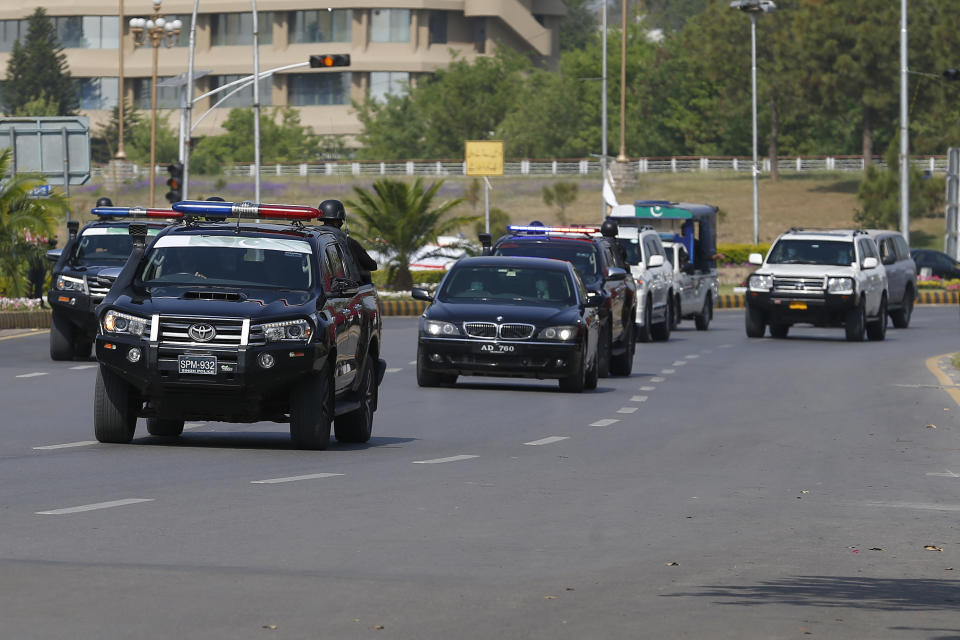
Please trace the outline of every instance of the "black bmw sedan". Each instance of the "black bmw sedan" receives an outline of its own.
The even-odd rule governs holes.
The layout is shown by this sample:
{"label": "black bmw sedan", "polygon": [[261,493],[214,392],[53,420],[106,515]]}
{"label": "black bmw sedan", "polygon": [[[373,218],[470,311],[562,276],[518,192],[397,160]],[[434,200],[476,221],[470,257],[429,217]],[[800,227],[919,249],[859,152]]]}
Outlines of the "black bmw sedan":
{"label": "black bmw sedan", "polygon": [[561,391],[576,392],[595,388],[597,383],[598,306],[602,299],[599,295],[589,294],[575,268],[569,262],[542,258],[486,256],[460,259],[447,273],[434,296],[423,289],[413,288],[413,298],[431,302],[420,319],[417,365],[417,383],[424,387],[454,384],[459,375],[470,375],[558,379]]}

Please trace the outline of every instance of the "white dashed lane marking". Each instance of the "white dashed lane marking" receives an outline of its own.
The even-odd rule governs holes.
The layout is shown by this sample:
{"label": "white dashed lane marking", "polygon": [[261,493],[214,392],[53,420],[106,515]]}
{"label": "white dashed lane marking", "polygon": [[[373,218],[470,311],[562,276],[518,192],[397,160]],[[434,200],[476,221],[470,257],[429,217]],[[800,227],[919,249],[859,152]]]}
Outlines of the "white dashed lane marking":
{"label": "white dashed lane marking", "polygon": [[641,391],[653,391],[657,388],[653,386],[642,386],[638,388]]}
{"label": "white dashed lane marking", "polygon": [[88,446],[97,444],[97,441],[79,441],[76,442],[52,445],[33,447],[34,450],[52,450],[70,448]]}
{"label": "white dashed lane marking", "polygon": [[476,455],[459,455],[455,456],[427,460],[413,461],[412,464],[437,464],[467,460],[480,457]]}
{"label": "white dashed lane marking", "polygon": [[542,439],[524,443],[524,445],[535,446],[545,445],[554,443],[569,439],[569,437],[554,436],[550,436]]}
{"label": "white dashed lane marking", "polygon": [[928,476],[946,477],[955,478],[960,478],[960,474],[955,473],[949,470],[945,472],[933,472],[925,474]]}
{"label": "white dashed lane marking", "polygon": [[668,375],[675,373],[675,369],[663,369],[662,371],[661,369],[661,374]]}
{"label": "white dashed lane marking", "polygon": [[389,368],[385,369],[386,374],[387,373],[395,373],[403,370],[401,369],[403,368]]}
{"label": "white dashed lane marking", "polygon": [[603,427],[611,425],[620,421],[617,419],[601,419],[590,424],[590,426],[597,427]]}
{"label": "white dashed lane marking", "polygon": [[252,484],[273,484],[293,482],[305,480],[327,478],[345,475],[341,473],[318,473],[316,474],[311,474],[296,476],[270,479],[251,481]]}
{"label": "white dashed lane marking", "polygon": [[618,415],[619,414],[631,414],[637,411],[637,407],[623,407],[617,410]]}
{"label": "white dashed lane marking", "polygon": [[71,370],[83,370],[93,368],[95,368],[99,365],[95,364],[87,364],[85,365],[79,365],[70,367]]}
{"label": "white dashed lane marking", "polygon": [[656,376],[658,377],[654,377],[650,378],[650,381],[653,382],[657,383],[664,382],[665,378]]}
{"label": "white dashed lane marking", "polygon": [[15,376],[18,378],[29,378],[48,375],[46,372],[31,372],[33,373],[22,374]]}
{"label": "white dashed lane marking", "polygon": [[155,499],[123,499],[113,501],[90,504],[47,511],[36,512],[37,515],[63,515],[110,508],[152,501]]}
{"label": "white dashed lane marking", "polygon": [[687,359],[695,359],[699,358],[699,355],[695,354],[691,354],[684,357]]}
{"label": "white dashed lane marking", "polygon": [[199,428],[204,426],[208,423],[202,422],[189,422],[184,424],[184,430],[189,430]]}
{"label": "white dashed lane marking", "polygon": [[634,402],[646,402],[648,398],[648,396],[644,395],[635,395],[631,397],[631,401]]}
{"label": "white dashed lane marking", "polygon": [[682,366],[686,364],[686,361],[680,360],[673,362],[672,366],[678,367],[676,366]]}
{"label": "white dashed lane marking", "polygon": [[409,364],[407,365],[415,365],[418,363],[415,361],[411,361],[407,363]]}

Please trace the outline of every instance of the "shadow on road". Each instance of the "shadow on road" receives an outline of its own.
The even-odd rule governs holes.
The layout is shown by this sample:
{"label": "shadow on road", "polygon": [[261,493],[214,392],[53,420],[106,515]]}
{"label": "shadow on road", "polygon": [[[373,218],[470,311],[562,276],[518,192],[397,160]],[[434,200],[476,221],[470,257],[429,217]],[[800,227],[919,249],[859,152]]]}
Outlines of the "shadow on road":
{"label": "shadow on road", "polygon": [[[188,432],[177,438],[168,438],[148,436],[135,439],[134,444],[146,446],[234,449],[257,450],[281,450],[302,451],[293,446],[288,433],[276,431],[259,432],[246,431],[242,432]],[[331,435],[329,450],[351,451],[382,447],[386,448],[415,441],[416,438],[382,437],[372,437],[369,442],[360,444],[354,443],[340,443]]]}
{"label": "shadow on road", "polygon": [[708,586],[699,591],[669,594],[664,597],[703,597],[716,599],[717,604],[748,606],[768,604],[893,611],[905,611],[960,610],[960,585],[957,581],[941,579],[879,578],[828,576],[800,576],[792,578],[762,582],[756,585],[736,586]]}

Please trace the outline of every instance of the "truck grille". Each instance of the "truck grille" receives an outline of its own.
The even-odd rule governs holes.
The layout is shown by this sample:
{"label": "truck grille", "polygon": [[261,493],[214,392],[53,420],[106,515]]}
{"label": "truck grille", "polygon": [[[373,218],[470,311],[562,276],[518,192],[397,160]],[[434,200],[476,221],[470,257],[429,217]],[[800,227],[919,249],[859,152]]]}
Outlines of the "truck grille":
{"label": "truck grille", "polygon": [[774,290],[785,291],[801,292],[805,291],[810,292],[822,292],[824,289],[824,278],[818,278],[780,277],[774,277],[773,286]]}
{"label": "truck grille", "polygon": [[[158,339],[161,347],[168,346],[187,347],[205,349],[235,349],[248,343],[249,326],[248,321],[240,319],[210,319],[161,316],[159,320]],[[203,340],[206,335],[210,335],[209,328],[213,328],[212,335],[209,339]],[[191,328],[195,329],[191,334]]]}
{"label": "truck grille", "polygon": [[91,300],[96,303],[103,301],[110,289],[115,279],[99,276],[88,279],[88,289]]}
{"label": "truck grille", "polygon": [[469,337],[493,339],[498,337],[505,340],[522,340],[530,338],[533,334],[535,328],[534,325],[519,323],[508,323],[499,325],[495,323],[485,322],[465,322],[463,326],[465,332]]}

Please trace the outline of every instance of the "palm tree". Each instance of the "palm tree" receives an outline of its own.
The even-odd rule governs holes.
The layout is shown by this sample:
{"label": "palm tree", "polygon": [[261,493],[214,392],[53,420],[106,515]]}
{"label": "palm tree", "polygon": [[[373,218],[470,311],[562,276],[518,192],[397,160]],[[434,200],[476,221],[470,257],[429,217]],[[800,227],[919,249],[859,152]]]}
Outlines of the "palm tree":
{"label": "palm tree", "polygon": [[[29,258],[42,250],[26,242],[23,232],[27,231],[36,236],[50,236],[54,234],[59,216],[67,211],[68,203],[59,193],[43,199],[30,197],[31,190],[46,183],[44,177],[28,174],[14,174],[0,183],[0,274],[5,282],[7,294],[14,297],[23,296],[26,290],[25,273]],[[8,175],[12,161],[12,150],[8,148],[0,152],[0,179]]]}
{"label": "palm tree", "polygon": [[432,202],[444,181],[434,182],[425,189],[422,179],[418,178],[412,184],[392,179],[377,180],[372,186],[372,192],[359,187],[353,187],[357,200],[348,200],[346,204],[361,222],[362,229],[355,235],[368,246],[387,258],[388,286],[402,290],[408,290],[413,286],[409,267],[410,258],[425,245],[435,242],[439,236],[476,220],[476,216],[444,217],[451,209],[462,202],[463,198],[448,200],[435,207]]}

